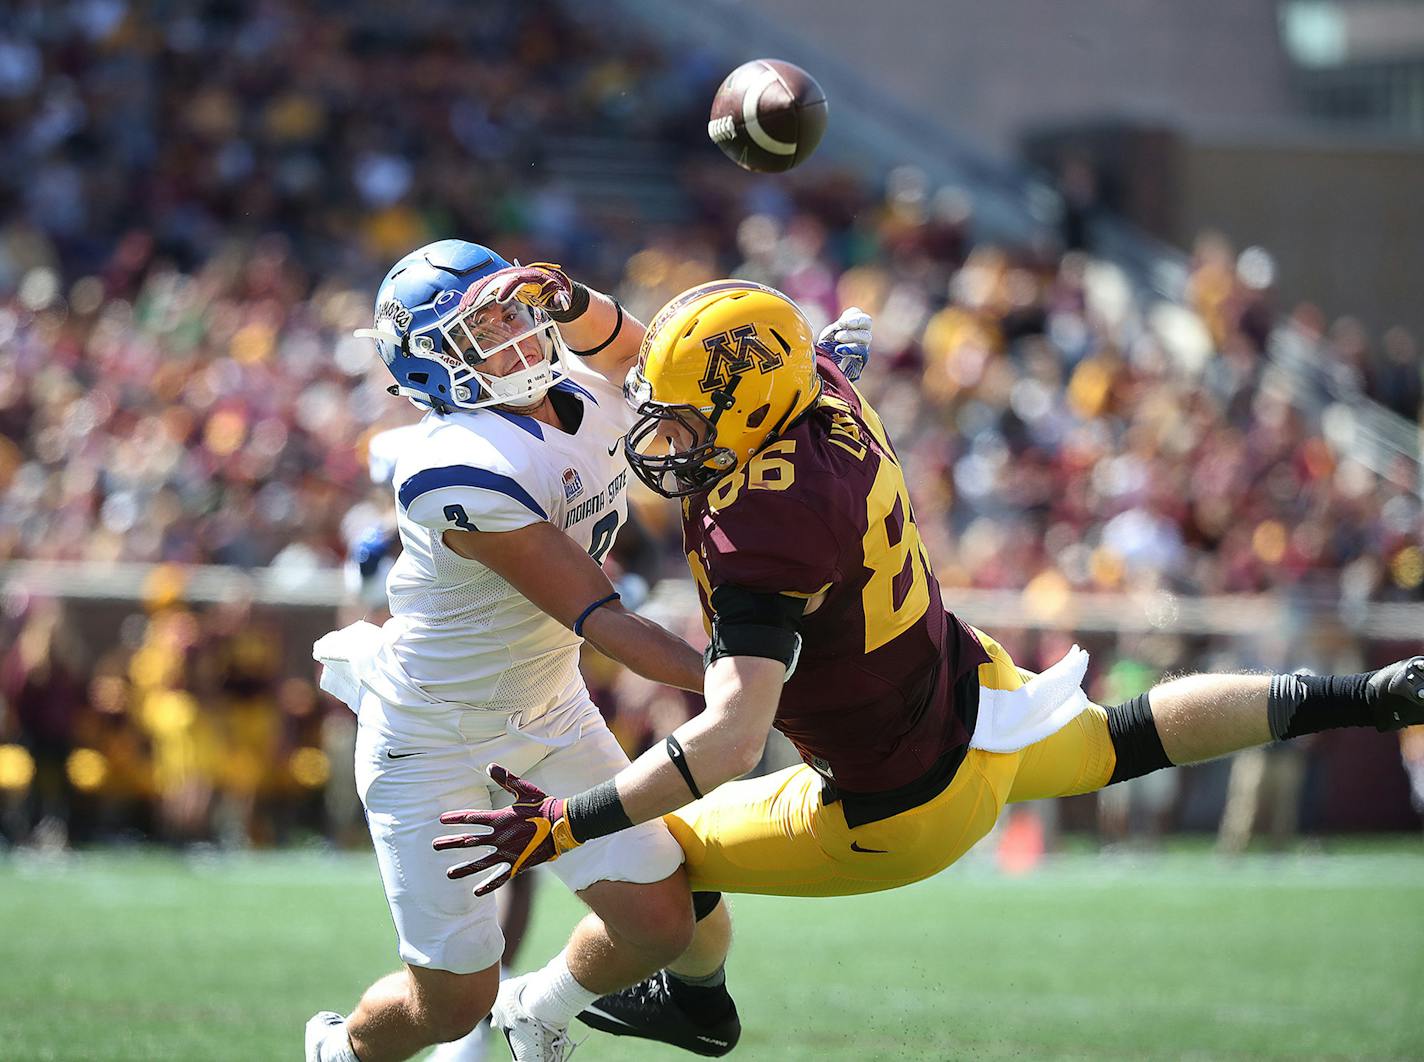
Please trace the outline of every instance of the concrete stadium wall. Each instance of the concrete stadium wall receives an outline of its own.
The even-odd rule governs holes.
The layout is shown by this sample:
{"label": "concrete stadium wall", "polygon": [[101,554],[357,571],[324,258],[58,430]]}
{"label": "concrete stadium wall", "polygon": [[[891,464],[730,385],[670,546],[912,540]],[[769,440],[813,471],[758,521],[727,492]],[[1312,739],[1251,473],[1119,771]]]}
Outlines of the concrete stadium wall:
{"label": "concrete stadium wall", "polygon": [[1354,314],[1375,332],[1399,323],[1424,337],[1424,211],[1419,198],[1424,186],[1424,146],[1323,143],[1310,141],[1216,140],[1201,138],[1180,145],[1174,241],[1187,246],[1194,233],[1209,227],[1226,232],[1238,246],[1258,242],[1275,254],[1280,272],[1278,287],[1285,297],[1316,302],[1330,315]]}
{"label": "concrete stadium wall", "polygon": [[875,0],[759,0],[754,4],[724,4],[725,9],[742,6],[849,65],[902,102],[927,114],[949,131],[967,135],[1003,157],[1010,157],[1024,127],[1095,117],[1130,116],[1192,129],[1198,121],[1283,119],[1293,111],[1287,60],[1280,48],[1274,0],[1000,0]]}

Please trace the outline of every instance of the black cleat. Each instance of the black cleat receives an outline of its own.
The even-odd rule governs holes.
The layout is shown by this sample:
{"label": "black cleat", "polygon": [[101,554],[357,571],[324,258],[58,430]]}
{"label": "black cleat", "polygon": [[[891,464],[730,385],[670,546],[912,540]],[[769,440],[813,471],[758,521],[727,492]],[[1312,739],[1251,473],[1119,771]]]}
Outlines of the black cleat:
{"label": "black cleat", "polygon": [[1374,702],[1377,728],[1381,731],[1394,731],[1410,725],[1424,724],[1424,656],[1417,656],[1391,664],[1378,670],[1368,682],[1375,697]]}
{"label": "black cleat", "polygon": [[725,1009],[720,1016],[709,1022],[692,1016],[674,997],[668,986],[665,972],[659,972],[641,982],[618,992],[603,996],[577,1016],[591,1028],[614,1035],[638,1037],[665,1043],[701,1056],[720,1057],[729,1053],[739,1042],[741,1027],[735,1004],[729,994],[725,994]]}

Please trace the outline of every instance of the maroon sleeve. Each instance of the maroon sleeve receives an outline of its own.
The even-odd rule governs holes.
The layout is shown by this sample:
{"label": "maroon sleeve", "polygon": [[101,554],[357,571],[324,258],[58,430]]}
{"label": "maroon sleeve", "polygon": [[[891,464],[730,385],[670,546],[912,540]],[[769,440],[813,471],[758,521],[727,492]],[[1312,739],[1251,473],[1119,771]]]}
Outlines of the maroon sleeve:
{"label": "maroon sleeve", "polygon": [[708,514],[704,531],[705,561],[710,588],[733,585],[764,592],[814,595],[840,579],[839,545],[833,532],[814,510],[793,496],[793,492],[756,491],[720,511]]}

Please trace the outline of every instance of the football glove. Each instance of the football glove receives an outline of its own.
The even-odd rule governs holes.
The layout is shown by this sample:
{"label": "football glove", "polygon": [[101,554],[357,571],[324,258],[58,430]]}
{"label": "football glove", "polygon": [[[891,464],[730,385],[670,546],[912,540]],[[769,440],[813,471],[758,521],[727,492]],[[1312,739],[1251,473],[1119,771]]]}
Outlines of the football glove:
{"label": "football glove", "polygon": [[854,381],[859,378],[870,355],[870,346],[872,335],[872,317],[857,307],[850,307],[820,333],[816,345],[817,351],[833,359],[849,380]]}
{"label": "football glove", "polygon": [[487,874],[473,889],[475,895],[483,896],[497,889],[515,876],[539,864],[550,861],[579,844],[571,834],[564,812],[565,800],[552,797],[497,764],[488,767],[489,777],[516,798],[513,805],[502,809],[453,811],[440,815],[441,824],[473,826],[470,832],[440,836],[433,841],[434,850],[441,851],[462,848],[482,849],[478,858],[449,867],[447,877],[458,880],[475,874]]}
{"label": "football glove", "polygon": [[355,542],[351,549],[350,557],[357,567],[362,578],[372,578],[377,574],[383,561],[390,557],[399,542],[398,534],[393,530],[378,524],[367,529]]}
{"label": "football glove", "polygon": [[529,306],[557,313],[571,308],[574,284],[556,263],[537,262],[526,265],[514,265],[491,274],[467,292],[460,308],[465,309],[477,299],[492,292],[497,303],[505,303],[514,300]]}

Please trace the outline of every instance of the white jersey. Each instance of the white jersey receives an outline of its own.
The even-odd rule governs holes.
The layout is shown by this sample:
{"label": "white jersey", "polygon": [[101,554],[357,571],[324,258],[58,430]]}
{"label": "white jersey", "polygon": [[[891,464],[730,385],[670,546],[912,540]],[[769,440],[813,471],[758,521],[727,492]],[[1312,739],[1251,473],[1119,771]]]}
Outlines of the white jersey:
{"label": "white jersey", "polygon": [[445,530],[511,531],[547,519],[601,562],[626,518],[627,466],[621,443],[635,416],[618,387],[573,359],[569,377],[554,387],[580,401],[584,414],[573,435],[529,417],[490,408],[442,415],[430,413],[403,438],[393,478],[397,502],[397,523],[403,549],[386,582],[391,611],[377,656],[362,669],[364,682],[385,700],[419,707],[433,701],[536,717],[577,680],[579,638],[487,567],[453,552],[441,541]]}

